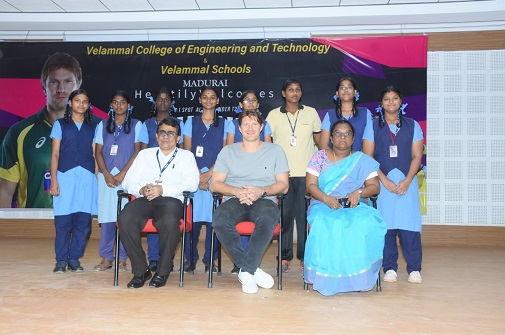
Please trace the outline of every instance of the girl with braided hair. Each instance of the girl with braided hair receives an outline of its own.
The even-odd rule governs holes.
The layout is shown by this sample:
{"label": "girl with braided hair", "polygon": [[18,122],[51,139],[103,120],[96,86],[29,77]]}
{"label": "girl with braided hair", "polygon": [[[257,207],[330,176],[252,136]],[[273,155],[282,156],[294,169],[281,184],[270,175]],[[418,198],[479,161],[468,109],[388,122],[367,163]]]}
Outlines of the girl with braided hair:
{"label": "girl with braided hair", "polygon": [[366,108],[357,106],[357,102],[359,99],[359,94],[357,85],[355,81],[348,77],[343,77],[336,83],[336,92],[333,99],[336,108],[327,112],[322,122],[320,139],[318,144],[320,149],[330,149],[331,145],[330,140],[330,126],[339,120],[347,120],[352,124],[355,130],[355,140],[352,146],[352,151],[361,151],[362,147],[362,139],[364,130],[367,124],[371,123],[372,115],[370,111]]}
{"label": "girl with braided hair", "polygon": [[56,232],[55,241],[56,264],[53,273],[65,273],[67,268],[73,272],[83,272],[79,259],[83,256],[88,236],[91,230],[91,223],[92,215],[97,213],[97,183],[95,175],[95,165],[93,139],[97,122],[92,118],[90,101],[86,91],[79,89],[70,94],[64,117],[56,121],[53,126],[50,137],[52,138],[51,175],[50,193],[53,197],[54,220]]}
{"label": "girl with braided hair", "polygon": [[[108,119],[100,122],[97,127],[94,140],[96,144],[95,155],[99,170],[98,177],[98,222],[101,227],[101,233],[98,253],[102,258],[101,262],[94,267],[93,271],[103,271],[111,268],[114,257],[114,245],[117,217],[116,207],[112,205],[117,201],[117,191],[121,189],[121,184],[129,168],[140,150],[140,142],[138,138],[142,124],[139,120],[131,118],[133,107],[130,103],[130,96],[124,90],[118,90],[112,93]],[[126,260],[127,254],[121,242],[119,253],[119,271],[123,272],[127,270]]]}
{"label": "girl with braided hair", "polygon": [[380,104],[377,110],[378,116],[365,130],[363,141],[363,152],[372,157],[381,164],[378,172],[380,183],[380,194],[378,200],[378,209],[383,217],[388,229],[385,238],[383,258],[384,281],[393,282],[397,281],[398,258],[397,235],[400,239],[402,249],[407,265],[408,281],[412,283],[422,283],[422,278],[420,273],[422,260],[421,231],[422,224],[417,175],[421,167],[421,162],[423,151],[423,135],[420,125],[415,120],[403,116],[405,107],[400,90],[393,86],[387,86],[380,95]]}
{"label": "girl with braided hair", "polygon": [[[184,125],[182,121],[174,116],[176,109],[172,91],[165,87],[161,87],[154,95],[150,97],[151,107],[147,120],[143,123],[140,136],[141,144],[141,150],[150,147],[157,147],[158,145],[156,138],[157,127],[160,121],[166,118],[171,118],[177,121],[182,129]],[[181,138],[180,145],[182,142],[182,136]]]}
{"label": "girl with braided hair", "polygon": [[[218,153],[226,144],[226,120],[217,114],[221,111],[218,106],[219,102],[219,94],[214,88],[206,87],[202,91],[199,100],[202,110],[202,114],[194,117],[186,122],[183,133],[184,137],[184,149],[192,151],[195,156],[198,167],[200,170],[200,179],[198,191],[194,194],[193,241],[193,259],[190,259],[190,243],[186,243],[186,263],[184,269],[186,272],[194,271],[199,257],[197,248],[197,244],[202,224],[206,224],[205,253],[203,259],[206,272],[210,269],[216,273],[214,261],[217,257],[217,242],[213,243],[215,247],[212,256],[210,248],[211,244],[212,201],[213,203],[212,194],[209,189],[210,180]],[[185,237],[189,239],[190,233]]]}

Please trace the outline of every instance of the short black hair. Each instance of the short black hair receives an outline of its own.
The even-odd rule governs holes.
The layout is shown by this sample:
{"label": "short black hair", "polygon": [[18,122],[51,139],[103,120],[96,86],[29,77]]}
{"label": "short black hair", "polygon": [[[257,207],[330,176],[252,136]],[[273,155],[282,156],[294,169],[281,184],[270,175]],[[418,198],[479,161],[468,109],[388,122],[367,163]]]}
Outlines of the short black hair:
{"label": "short black hair", "polygon": [[157,129],[157,133],[162,124],[173,127],[176,129],[176,135],[179,136],[181,135],[181,129],[178,121],[174,119],[169,117],[170,118],[165,118],[161,120],[158,124]]}

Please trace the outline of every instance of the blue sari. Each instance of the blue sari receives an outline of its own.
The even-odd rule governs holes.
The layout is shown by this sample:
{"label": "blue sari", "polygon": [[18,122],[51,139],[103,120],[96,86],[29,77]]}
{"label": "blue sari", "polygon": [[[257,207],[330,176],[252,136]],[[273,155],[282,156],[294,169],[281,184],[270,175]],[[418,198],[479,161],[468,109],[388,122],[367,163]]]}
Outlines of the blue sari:
{"label": "blue sari", "polygon": [[[361,291],[371,290],[375,285],[382,262],[384,239],[387,229],[381,215],[377,210],[363,202],[355,208],[345,208],[337,210],[333,210],[323,203],[314,199],[309,209],[307,218],[311,228],[305,247],[304,266],[304,274],[305,282],[313,284],[313,289],[326,296],[332,295],[340,292]],[[360,152],[356,152],[349,157],[337,163],[329,163],[322,168],[318,181],[319,188],[329,196],[342,197],[363,186],[366,179],[373,171],[377,171],[379,166],[376,161]]]}

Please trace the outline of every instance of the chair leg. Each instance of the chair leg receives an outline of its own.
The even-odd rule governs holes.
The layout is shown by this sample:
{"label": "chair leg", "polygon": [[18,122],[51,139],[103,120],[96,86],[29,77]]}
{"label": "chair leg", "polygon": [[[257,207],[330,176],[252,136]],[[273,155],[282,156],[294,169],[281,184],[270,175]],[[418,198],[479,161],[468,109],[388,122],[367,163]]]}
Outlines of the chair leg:
{"label": "chair leg", "polygon": [[[213,272],[212,265],[212,261],[211,261],[209,270],[208,281],[208,288],[212,288]],[[211,254],[211,260],[213,259],[214,241],[214,237],[215,233],[213,228],[211,226],[211,248],[210,246]],[[218,264],[220,263],[219,254],[218,256]]]}
{"label": "chair leg", "polygon": [[115,252],[114,259],[115,257],[114,268],[114,286],[118,286],[119,265],[119,254],[120,242],[119,229],[116,225],[116,231],[115,248]]}
{"label": "chair leg", "polygon": [[282,258],[281,260],[282,252],[282,227],[279,232],[278,239],[278,258],[277,256],[278,268],[277,270],[278,274],[278,290],[282,290]]}
{"label": "chair leg", "polygon": [[377,292],[381,292],[381,277],[380,268],[379,270],[378,276],[377,280],[376,287]]}
{"label": "chair leg", "polygon": [[181,247],[180,256],[179,283],[179,287],[183,287],[184,273],[184,254],[185,246],[186,226],[186,218],[184,218],[184,226],[183,231],[181,235]]}
{"label": "chair leg", "polygon": [[[221,241],[220,243],[218,239],[217,244],[217,276],[220,277],[224,274],[221,271],[221,264],[222,266],[221,259]],[[211,258],[211,266],[213,262]]]}

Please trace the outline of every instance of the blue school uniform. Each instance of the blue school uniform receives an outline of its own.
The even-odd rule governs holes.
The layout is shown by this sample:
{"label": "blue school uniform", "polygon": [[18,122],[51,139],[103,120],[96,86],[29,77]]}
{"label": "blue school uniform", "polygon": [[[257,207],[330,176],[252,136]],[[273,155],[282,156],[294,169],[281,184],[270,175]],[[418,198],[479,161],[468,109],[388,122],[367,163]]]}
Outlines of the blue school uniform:
{"label": "blue school uniform", "polygon": [[[217,127],[212,124],[208,126],[205,125],[200,115],[198,115],[187,121],[184,130],[184,136],[192,137],[192,146],[191,150],[195,155],[196,161],[199,168],[202,173],[208,171],[214,164],[226,138],[226,120],[219,116],[219,124]],[[193,259],[190,264],[196,264],[199,257],[197,247],[200,231],[202,223],[206,223],[208,228],[205,243],[205,252],[203,260],[205,264],[210,264],[210,251],[211,233],[210,224],[212,221],[212,191],[198,189],[194,195],[193,206],[193,219],[194,223],[193,228]],[[190,259],[190,251],[189,247],[190,243],[186,243],[186,259]],[[200,158],[197,155],[197,147],[203,147],[203,152]],[[215,243],[216,248],[213,253],[213,259],[217,259],[217,243]],[[186,237],[189,238],[189,233]]]}
{"label": "blue school uniform", "polygon": [[[131,119],[131,131],[127,134],[124,129],[125,125],[116,126],[113,134],[108,133],[106,129],[107,124],[107,120],[104,120],[97,125],[94,142],[103,146],[102,155],[108,172],[114,175],[118,174],[128,162],[130,158],[135,152],[135,143],[138,142],[138,136],[142,123],[136,119]],[[107,186],[103,172],[99,170],[98,179],[98,221],[101,225],[101,235],[99,249],[99,255],[111,261],[113,258],[113,244],[115,237],[117,214],[117,191],[122,190],[121,185],[113,188]],[[126,259],[127,255],[121,243],[120,254],[120,259]],[[113,145],[117,146],[116,154],[111,154]]]}
{"label": "blue school uniform", "polygon": [[[417,176],[414,176],[405,194],[401,195],[387,191],[381,181],[381,188],[377,206],[385,221],[388,229],[385,242],[383,267],[385,272],[390,269],[397,270],[397,261],[398,255],[395,235],[400,234],[404,255],[407,261],[407,272],[420,271],[421,267],[422,253],[420,234],[422,227],[422,223]],[[411,118],[403,117],[401,129],[394,125],[385,125],[380,128],[378,119],[373,119],[372,124],[365,128],[364,139],[374,142],[375,146],[374,159],[380,163],[380,169],[395,185],[404,180],[410,168],[412,153],[412,144],[423,139],[422,131],[418,123]],[[390,157],[390,146],[394,143],[397,148],[397,157]]]}
{"label": "blue school uniform", "polygon": [[[362,107],[357,108],[358,111],[357,116],[353,116],[337,118],[335,110],[329,110],[326,114],[322,122],[321,127],[322,130],[330,130],[331,126],[332,125],[339,120],[348,120],[353,126],[355,131],[354,136],[354,142],[352,146],[352,151],[361,151],[362,147],[362,142],[364,131],[366,127],[372,120],[372,115],[370,111],[366,108]],[[331,149],[332,146],[331,141],[329,144]]]}
{"label": "blue school uniform", "polygon": [[65,261],[73,265],[82,256],[91,227],[91,216],[97,213],[97,181],[95,175],[95,163],[92,144],[97,123],[93,121],[89,124],[85,122],[80,124],[71,120],[67,123],[64,119],[59,119],[54,123],[51,133],[51,137],[61,140],[57,174],[57,178],[60,189],[60,195],[53,198],[56,233],[55,243],[56,261]]}

